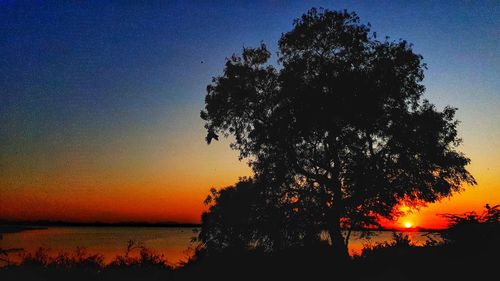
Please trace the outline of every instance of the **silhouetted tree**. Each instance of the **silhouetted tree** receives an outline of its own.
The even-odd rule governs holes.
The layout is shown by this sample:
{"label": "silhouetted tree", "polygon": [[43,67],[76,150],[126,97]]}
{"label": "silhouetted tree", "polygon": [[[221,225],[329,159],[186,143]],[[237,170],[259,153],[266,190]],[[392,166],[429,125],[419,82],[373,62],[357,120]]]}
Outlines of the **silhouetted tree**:
{"label": "silhouetted tree", "polygon": [[486,204],[483,213],[479,214],[475,212],[469,212],[462,214],[444,214],[443,216],[448,219],[449,223],[448,229],[445,230],[440,233],[445,242],[453,244],[456,246],[471,247],[478,248],[487,247],[491,249],[491,250],[500,248],[500,205],[496,205],[492,207],[488,204]]}
{"label": "silhouetted tree", "polygon": [[341,232],[342,227],[364,227],[376,224],[378,216],[391,218],[397,205],[402,202],[434,202],[461,189],[461,183],[475,184],[475,180],[464,167],[471,161],[455,149],[461,141],[457,134],[454,108],[446,107],[441,111],[422,97],[425,89],[422,83],[425,66],[420,55],[414,53],[411,45],[404,41],[377,40],[375,34],[370,35],[370,25],[361,24],[355,13],[311,9],[299,19],[295,20],[293,30],[282,35],[279,41],[278,67],[266,63],[272,55],[263,43],[259,48],[244,48],[241,56],[234,55],[226,61],[223,75],[215,77],[207,89],[205,109],[200,113],[208,132],[207,143],[220,135],[236,137],[230,147],[240,151],[240,159],[248,158],[256,178],[274,189],[280,198],[295,202],[302,200],[300,195],[313,191],[307,198],[318,203],[319,221],[325,221],[334,247],[339,254],[347,256],[346,241]]}
{"label": "silhouetted tree", "polygon": [[310,205],[312,200],[302,200],[295,202],[289,202],[277,196],[275,190],[270,190],[258,180],[249,178],[243,178],[237,184],[218,190],[212,189],[210,194],[204,202],[210,206],[209,210],[202,215],[202,227],[198,237],[205,249],[210,252],[231,251],[239,251],[253,249],[261,250],[266,252],[313,244],[321,241],[319,235],[322,225],[317,223],[315,216],[321,208],[316,205]]}

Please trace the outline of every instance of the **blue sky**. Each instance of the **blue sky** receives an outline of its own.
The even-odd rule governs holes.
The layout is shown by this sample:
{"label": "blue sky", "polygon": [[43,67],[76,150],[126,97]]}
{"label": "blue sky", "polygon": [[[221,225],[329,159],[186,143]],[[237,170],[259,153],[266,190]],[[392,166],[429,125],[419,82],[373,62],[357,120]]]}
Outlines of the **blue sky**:
{"label": "blue sky", "polygon": [[[107,177],[137,176],[159,183],[157,174],[174,169],[180,175],[193,175],[189,170],[207,171],[203,179],[208,182],[196,192],[203,193],[212,184],[228,184],[248,170],[229,149],[226,142],[209,148],[203,144],[204,133],[198,113],[203,106],[206,86],[212,77],[221,73],[225,58],[241,51],[243,46],[256,46],[262,40],[275,52],[279,36],[292,28],[292,20],[313,7],[356,11],[364,23],[370,22],[379,39],[386,35],[396,40],[402,38],[414,44],[414,50],[422,55],[429,68],[426,75],[427,98],[441,107],[449,104],[459,108],[460,132],[464,140],[463,151],[478,164],[473,167],[488,178],[499,172],[500,106],[500,41],[500,4],[496,1],[284,1],[170,1],[166,3],[152,1],[148,4],[136,4],[132,1],[111,2],[97,1],[0,1],[0,168],[8,171],[0,180],[0,190],[11,192],[45,190],[75,191],[72,182],[58,182],[50,179],[79,159],[81,165],[69,171],[86,175],[76,182],[95,193],[107,188],[106,182],[99,182],[94,190],[91,179],[103,176],[95,169],[114,170]],[[209,177],[215,171],[228,177],[226,182]]]}

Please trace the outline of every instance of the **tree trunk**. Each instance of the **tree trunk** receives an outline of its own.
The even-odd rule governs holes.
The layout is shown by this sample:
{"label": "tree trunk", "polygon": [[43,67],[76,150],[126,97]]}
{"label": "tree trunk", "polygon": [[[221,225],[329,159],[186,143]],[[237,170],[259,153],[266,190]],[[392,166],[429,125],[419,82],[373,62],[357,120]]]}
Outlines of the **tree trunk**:
{"label": "tree trunk", "polygon": [[341,174],[341,169],[340,167],[341,163],[337,149],[338,148],[332,134],[329,134],[329,153],[334,162],[331,181],[328,184],[333,192],[333,201],[329,208],[328,217],[328,229],[335,257],[343,261],[349,259],[349,256],[346,244],[342,234],[341,223],[341,215],[343,214],[344,206],[342,193]]}
{"label": "tree trunk", "polygon": [[[333,203],[329,210],[330,212],[328,220],[330,237],[335,256],[342,260],[347,260],[349,256],[345,240],[342,234],[341,223],[341,215],[344,209],[344,205],[341,187],[340,174],[339,169],[337,164],[334,169],[334,177],[332,182],[333,196]],[[340,162],[336,153],[335,154],[336,163]]]}
{"label": "tree trunk", "polygon": [[329,220],[329,225],[328,230],[330,237],[335,257],[336,257],[342,260],[347,260],[349,257],[347,246],[344,238],[342,234],[342,230],[340,224],[340,218],[339,211],[334,206],[331,210],[331,214]]}

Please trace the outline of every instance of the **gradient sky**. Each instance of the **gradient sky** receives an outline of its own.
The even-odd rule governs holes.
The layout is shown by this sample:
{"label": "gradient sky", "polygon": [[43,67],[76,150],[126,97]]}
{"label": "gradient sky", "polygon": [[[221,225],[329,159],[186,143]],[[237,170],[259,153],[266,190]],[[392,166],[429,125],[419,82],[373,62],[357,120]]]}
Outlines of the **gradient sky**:
{"label": "gradient sky", "polygon": [[226,57],[240,52],[243,46],[257,46],[262,39],[274,52],[281,33],[292,29],[292,21],[312,6],[357,11],[363,23],[370,22],[380,38],[385,35],[395,39],[403,38],[414,44],[414,50],[422,55],[429,68],[426,72],[427,97],[440,108],[448,104],[459,108],[457,118],[462,121],[458,130],[464,141],[460,149],[473,161],[469,167],[479,185],[403,219],[424,227],[443,226],[443,221],[436,217],[437,213],[480,210],[485,203],[500,204],[500,5],[498,1],[401,1],[307,1],[292,3],[285,1],[249,1],[245,4],[238,1],[171,1],[167,4],[147,4],[103,4],[98,1],[34,1],[30,4],[0,0],[0,219],[39,219],[89,221],[164,221],[197,222],[204,207],[202,202],[211,186],[222,187],[236,182],[238,177],[252,174],[246,163],[238,161],[236,152],[229,149],[227,139],[208,146],[204,143],[205,132],[199,114],[204,104],[205,89],[212,76],[220,74]]}

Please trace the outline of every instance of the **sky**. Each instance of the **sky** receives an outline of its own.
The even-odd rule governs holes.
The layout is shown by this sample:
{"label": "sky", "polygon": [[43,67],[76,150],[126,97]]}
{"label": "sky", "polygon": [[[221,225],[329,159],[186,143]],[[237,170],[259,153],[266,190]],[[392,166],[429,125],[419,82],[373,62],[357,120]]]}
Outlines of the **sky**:
{"label": "sky", "polygon": [[138,4],[133,1],[108,2],[100,1],[0,1],[0,219],[17,220],[64,220],[88,222],[99,221],[199,222],[201,213],[205,208],[203,201],[211,187],[223,187],[235,183],[239,177],[251,175],[251,170],[229,147],[230,139],[206,145],[204,141],[205,131],[198,112],[203,108],[206,88],[212,77],[221,74],[226,57],[241,52],[243,47],[256,46],[263,40],[275,54],[280,35],[292,29],[292,21],[312,7],[356,11],[364,24],[370,22],[379,37],[386,35],[396,40],[401,38],[413,43],[415,52],[422,54],[429,68],[425,73],[426,98],[441,108],[449,104],[458,108],[459,133],[464,142],[459,149],[472,159],[469,169],[479,183],[474,187],[465,187],[465,191],[400,219],[396,224],[410,223],[424,227],[443,227],[445,222],[435,214],[479,210],[487,203],[500,204],[500,194],[500,5],[498,1],[303,1],[170,1],[163,3]]}

